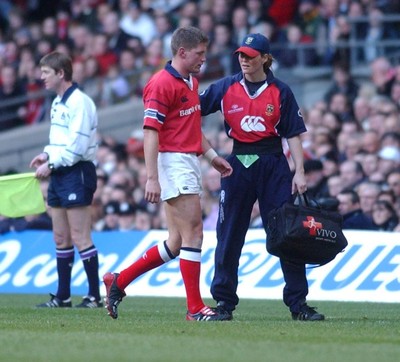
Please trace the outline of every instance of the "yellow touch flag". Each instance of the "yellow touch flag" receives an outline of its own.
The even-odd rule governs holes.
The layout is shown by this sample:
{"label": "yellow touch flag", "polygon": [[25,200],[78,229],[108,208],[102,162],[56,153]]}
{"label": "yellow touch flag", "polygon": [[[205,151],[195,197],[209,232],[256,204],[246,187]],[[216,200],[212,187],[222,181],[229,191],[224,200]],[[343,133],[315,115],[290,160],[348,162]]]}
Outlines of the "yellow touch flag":
{"label": "yellow touch flag", "polygon": [[34,173],[23,173],[21,174],[9,175],[0,177],[0,215],[8,217],[20,217],[28,215],[33,215],[43,213],[46,209],[43,195],[41,191],[39,180],[36,178]]}

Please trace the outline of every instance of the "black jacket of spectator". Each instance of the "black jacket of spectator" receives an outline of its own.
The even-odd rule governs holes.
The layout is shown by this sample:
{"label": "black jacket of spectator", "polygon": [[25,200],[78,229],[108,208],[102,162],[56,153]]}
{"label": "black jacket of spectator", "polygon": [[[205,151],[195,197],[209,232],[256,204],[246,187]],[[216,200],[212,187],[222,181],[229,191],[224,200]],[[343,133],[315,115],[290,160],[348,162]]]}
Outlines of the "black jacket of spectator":
{"label": "black jacket of spectator", "polygon": [[343,215],[343,229],[348,229],[369,230],[375,230],[377,229],[372,220],[359,209]]}
{"label": "black jacket of spectator", "polygon": [[52,230],[52,223],[51,218],[46,212],[39,215],[33,219],[28,221],[25,217],[15,218],[8,218],[0,221],[0,234],[3,234],[12,231],[37,230]]}

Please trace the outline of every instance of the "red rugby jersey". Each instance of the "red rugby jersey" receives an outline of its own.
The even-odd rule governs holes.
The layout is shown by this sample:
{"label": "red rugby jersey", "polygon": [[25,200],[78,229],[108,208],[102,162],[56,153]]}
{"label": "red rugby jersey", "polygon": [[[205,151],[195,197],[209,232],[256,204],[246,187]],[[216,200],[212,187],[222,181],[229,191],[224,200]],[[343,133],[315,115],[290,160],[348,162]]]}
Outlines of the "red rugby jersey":
{"label": "red rugby jersey", "polygon": [[191,76],[192,87],[190,87],[177,71],[168,62],[164,69],[153,75],[145,87],[143,92],[144,114],[144,127],[149,127],[159,131],[159,152],[177,152],[202,154],[201,114],[200,100],[198,93],[198,80]]}
{"label": "red rugby jersey", "polygon": [[249,95],[245,86],[242,72],[232,76],[229,76],[217,81],[211,85],[200,95],[202,116],[218,111],[222,111],[224,117],[225,129],[229,137],[244,143],[250,143],[259,141],[265,138],[278,137],[290,138],[298,135],[306,131],[304,123],[299,107],[289,86],[273,76],[270,70],[267,75],[267,82],[252,96]]}

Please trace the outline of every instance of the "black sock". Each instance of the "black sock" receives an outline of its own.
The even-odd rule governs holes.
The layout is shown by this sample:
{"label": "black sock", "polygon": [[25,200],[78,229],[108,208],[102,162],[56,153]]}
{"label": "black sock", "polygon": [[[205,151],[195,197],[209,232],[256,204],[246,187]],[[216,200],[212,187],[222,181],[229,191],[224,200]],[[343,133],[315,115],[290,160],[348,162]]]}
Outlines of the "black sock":
{"label": "black sock", "polygon": [[100,301],[99,280],[99,268],[98,253],[96,248],[93,244],[92,246],[86,249],[79,252],[81,258],[84,266],[88,281],[89,287],[88,295],[95,297],[97,301]]}
{"label": "black sock", "polygon": [[74,262],[74,247],[71,247],[63,249],[56,248],[57,271],[58,273],[58,289],[56,295],[59,299],[63,300],[67,300],[70,296],[71,274],[72,269]]}

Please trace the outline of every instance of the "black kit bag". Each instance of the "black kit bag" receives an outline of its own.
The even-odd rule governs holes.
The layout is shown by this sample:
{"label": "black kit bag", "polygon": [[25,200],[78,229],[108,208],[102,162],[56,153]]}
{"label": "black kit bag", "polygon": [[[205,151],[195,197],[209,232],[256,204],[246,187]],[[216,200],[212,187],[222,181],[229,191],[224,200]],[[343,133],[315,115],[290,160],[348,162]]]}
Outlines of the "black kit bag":
{"label": "black kit bag", "polygon": [[268,214],[267,237],[266,249],[269,253],[285,260],[299,264],[312,264],[319,266],[326,264],[334,259],[338,253],[342,252],[348,244],[347,240],[342,231],[342,216],[337,212],[321,208],[315,200],[309,200],[306,194],[297,194],[292,202],[288,202],[279,208],[273,210]]}

